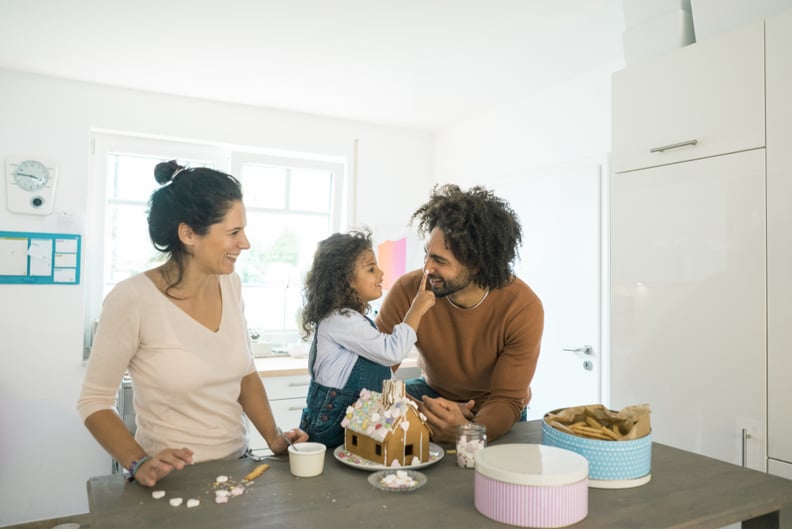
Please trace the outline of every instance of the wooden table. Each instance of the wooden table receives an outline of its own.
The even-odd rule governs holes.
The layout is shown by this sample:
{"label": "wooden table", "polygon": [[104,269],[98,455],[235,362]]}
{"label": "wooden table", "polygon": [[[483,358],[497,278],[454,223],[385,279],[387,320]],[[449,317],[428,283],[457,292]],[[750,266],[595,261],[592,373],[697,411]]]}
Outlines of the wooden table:
{"label": "wooden table", "polygon": [[[245,494],[233,498],[226,504],[215,504],[212,485],[219,474],[238,480],[258,463],[246,460],[218,461],[194,465],[161,481],[156,488],[167,491],[165,499],[153,500],[150,489],[135,483],[127,484],[122,476],[114,475],[91,478],[87,484],[92,529],[220,528],[239,529],[279,527],[300,528],[435,528],[440,529],[510,527],[485,518],[474,508],[473,469],[460,469],[452,455],[422,470],[429,479],[426,485],[413,493],[387,493],[375,489],[366,481],[370,473],[341,463],[328,452],[323,475],[313,478],[295,478],[289,473],[287,460],[267,460],[272,467],[245,490]],[[627,489],[589,489],[589,516],[572,527],[587,529],[717,528],[742,521],[745,528],[792,528],[792,481],[747,469],[660,444],[654,443],[652,457],[652,480],[643,486]],[[542,437],[539,421],[518,424],[506,435],[495,443],[539,443]],[[201,500],[199,507],[170,507],[167,499],[176,496]]]}

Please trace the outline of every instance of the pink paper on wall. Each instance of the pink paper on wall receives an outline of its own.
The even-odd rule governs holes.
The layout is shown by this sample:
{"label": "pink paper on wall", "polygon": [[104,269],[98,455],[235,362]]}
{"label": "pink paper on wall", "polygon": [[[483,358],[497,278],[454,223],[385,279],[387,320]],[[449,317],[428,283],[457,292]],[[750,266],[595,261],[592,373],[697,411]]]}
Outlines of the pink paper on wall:
{"label": "pink paper on wall", "polygon": [[383,289],[389,290],[397,279],[406,272],[406,237],[394,241],[388,240],[378,245],[378,264],[384,273]]}

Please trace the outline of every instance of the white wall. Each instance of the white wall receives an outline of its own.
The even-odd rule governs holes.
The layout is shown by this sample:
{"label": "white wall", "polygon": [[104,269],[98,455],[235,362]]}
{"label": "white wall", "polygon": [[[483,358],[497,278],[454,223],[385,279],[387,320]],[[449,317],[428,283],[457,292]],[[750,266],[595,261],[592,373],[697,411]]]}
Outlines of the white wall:
{"label": "white wall", "polygon": [[577,77],[564,84],[553,87],[545,92],[530,95],[521,100],[504,105],[489,113],[471,118],[465,122],[439,133],[436,142],[436,179],[441,182],[462,182],[468,185],[485,185],[494,178],[507,176],[554,164],[572,161],[610,152],[611,138],[611,125],[610,74],[623,66],[617,63],[608,71],[591,73]]}
{"label": "white wall", "polygon": [[[55,212],[47,217],[9,213],[5,207],[5,182],[0,189],[0,230],[82,233],[84,256],[92,251],[90,236],[86,237],[87,194],[92,161],[89,149],[90,128],[98,128],[340,156],[353,157],[355,139],[359,140],[356,222],[373,226],[378,223],[405,225],[409,215],[428,195],[433,177],[434,138],[430,133],[377,126],[292,113],[125,90],[0,70],[0,160],[13,155],[36,155],[57,161],[61,166],[55,197]],[[85,278],[96,271],[83,270],[83,281],[77,286],[44,286],[0,285],[0,500],[0,526],[88,511],[85,484],[88,478],[110,472],[110,458],[90,436],[77,415],[75,406],[84,369],[82,361]]]}
{"label": "white wall", "polygon": [[[560,168],[594,160],[604,164],[599,197],[591,195],[584,204],[600,203],[600,240],[592,243],[600,252],[599,277],[597,281],[597,264],[587,260],[581,268],[582,277],[592,277],[591,281],[578,284],[584,287],[579,293],[581,304],[587,306],[585,300],[601,307],[598,314],[585,313],[588,318],[578,318],[573,309],[567,314],[547,314],[544,342],[535,387],[537,403],[568,402],[574,393],[556,384],[558,376],[564,376],[571,365],[551,355],[563,346],[558,340],[574,335],[595,346],[598,378],[583,378],[591,387],[576,389],[578,396],[601,394],[599,402],[608,405],[610,388],[609,303],[608,174],[607,160],[611,149],[611,71],[601,71],[580,76],[545,92],[526,97],[438,134],[435,177],[441,182],[454,181],[471,185],[484,185],[505,197],[518,212],[524,197],[503,195],[496,182],[504,183],[513,176],[525,179],[533,175],[566,174]],[[590,241],[568,240],[573,233],[580,233],[560,223],[545,223],[539,228],[544,236],[530,241],[528,233],[537,233],[536,225],[524,228],[523,256],[538,253],[540,260],[558,257],[552,247],[540,246],[544,240],[565,241],[562,246],[579,246],[580,254],[595,258],[596,254],[585,253]],[[570,292],[564,290],[560,278],[530,276],[521,278],[536,289],[540,285],[550,289],[540,292],[547,309],[564,307],[558,299],[569,299]],[[567,203],[555,204],[552,192],[547,198],[547,207],[563,211]],[[527,185],[531,190],[547,190],[537,183]],[[582,210],[577,222],[593,222],[585,217]],[[575,322],[576,328],[565,328],[571,322]],[[547,270],[542,266],[534,266],[533,270]],[[538,414],[554,408],[539,409]],[[615,64],[612,69],[619,69],[622,64]]]}

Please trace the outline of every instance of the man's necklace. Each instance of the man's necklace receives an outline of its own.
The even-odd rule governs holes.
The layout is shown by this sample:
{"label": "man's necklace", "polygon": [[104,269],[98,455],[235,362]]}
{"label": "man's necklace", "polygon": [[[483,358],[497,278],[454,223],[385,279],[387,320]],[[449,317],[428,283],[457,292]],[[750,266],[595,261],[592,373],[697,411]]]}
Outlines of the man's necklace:
{"label": "man's necklace", "polygon": [[472,310],[476,308],[482,304],[487,297],[491,289],[487,288],[484,293],[481,299],[474,305],[470,307],[462,307],[453,302],[449,296],[446,297],[447,301],[453,306],[461,310]]}

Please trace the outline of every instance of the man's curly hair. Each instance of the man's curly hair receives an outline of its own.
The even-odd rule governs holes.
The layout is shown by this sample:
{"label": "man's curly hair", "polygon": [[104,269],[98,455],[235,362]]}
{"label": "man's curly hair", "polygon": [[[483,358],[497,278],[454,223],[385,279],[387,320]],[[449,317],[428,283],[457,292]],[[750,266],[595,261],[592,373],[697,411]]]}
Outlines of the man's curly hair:
{"label": "man's curly hair", "polygon": [[513,277],[513,263],[519,257],[518,250],[522,240],[522,229],[517,215],[507,202],[482,186],[476,186],[464,191],[455,184],[434,185],[430,199],[413,213],[410,219],[410,225],[417,221],[418,233],[425,237],[436,227],[443,231],[448,249],[453,253],[454,257],[470,270],[472,282],[483,288],[502,288],[511,282]]}
{"label": "man's curly hair", "polygon": [[367,303],[364,303],[349,283],[354,279],[356,261],[363,250],[373,250],[371,234],[365,230],[336,233],[318,243],[311,268],[307,273],[304,283],[302,319],[303,337],[308,338],[320,321],[330,315],[334,310],[348,309],[365,314],[370,308]]}

